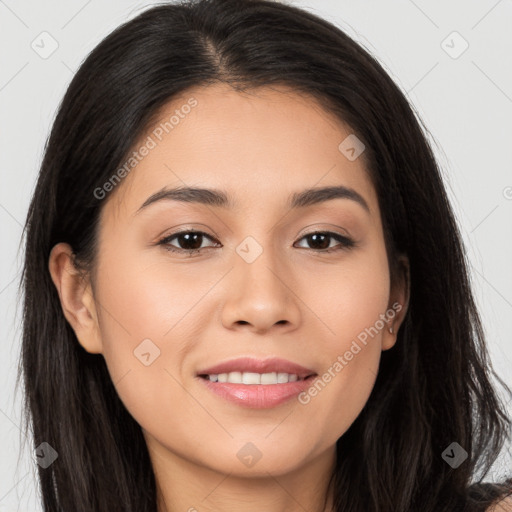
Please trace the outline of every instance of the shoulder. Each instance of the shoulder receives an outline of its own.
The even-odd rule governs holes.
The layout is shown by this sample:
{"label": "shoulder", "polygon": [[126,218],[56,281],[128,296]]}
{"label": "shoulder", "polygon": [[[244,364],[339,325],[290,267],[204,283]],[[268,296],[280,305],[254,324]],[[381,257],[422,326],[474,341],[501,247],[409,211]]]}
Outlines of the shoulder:
{"label": "shoulder", "polygon": [[502,500],[488,508],[486,512],[512,512],[512,496],[510,496]]}
{"label": "shoulder", "polygon": [[477,482],[470,485],[468,489],[469,494],[475,502],[487,503],[492,502],[493,504],[486,509],[485,512],[512,512],[512,497],[511,493],[512,489],[512,477],[506,480],[498,483],[494,482]]}

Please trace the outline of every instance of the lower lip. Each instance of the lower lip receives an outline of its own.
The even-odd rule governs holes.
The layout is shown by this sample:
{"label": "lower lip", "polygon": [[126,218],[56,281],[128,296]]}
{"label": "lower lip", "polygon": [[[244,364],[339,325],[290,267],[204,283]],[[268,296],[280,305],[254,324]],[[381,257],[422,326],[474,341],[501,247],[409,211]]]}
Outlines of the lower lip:
{"label": "lower lip", "polygon": [[303,380],[279,384],[261,385],[251,385],[213,382],[208,379],[198,377],[207,387],[211,391],[217,395],[227,400],[242,406],[255,409],[263,409],[275,407],[286,402],[296,396],[310,387],[312,382],[316,376],[311,376]]}

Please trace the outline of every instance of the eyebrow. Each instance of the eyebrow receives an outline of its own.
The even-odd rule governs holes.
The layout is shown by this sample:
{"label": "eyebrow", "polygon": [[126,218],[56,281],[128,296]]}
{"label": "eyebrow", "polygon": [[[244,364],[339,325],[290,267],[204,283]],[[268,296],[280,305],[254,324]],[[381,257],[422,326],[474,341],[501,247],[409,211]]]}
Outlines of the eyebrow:
{"label": "eyebrow", "polygon": [[[231,209],[234,207],[234,203],[227,193],[221,190],[204,188],[188,187],[181,187],[170,189],[163,189],[150,196],[141,206],[137,211],[136,214],[150,205],[163,200],[170,200],[202,204],[210,206]],[[357,203],[370,214],[370,209],[364,198],[357,192],[351,188],[343,186],[328,186],[330,187],[312,188],[293,193],[290,197],[287,206],[292,209],[302,208],[335,199],[346,199],[351,200]]]}

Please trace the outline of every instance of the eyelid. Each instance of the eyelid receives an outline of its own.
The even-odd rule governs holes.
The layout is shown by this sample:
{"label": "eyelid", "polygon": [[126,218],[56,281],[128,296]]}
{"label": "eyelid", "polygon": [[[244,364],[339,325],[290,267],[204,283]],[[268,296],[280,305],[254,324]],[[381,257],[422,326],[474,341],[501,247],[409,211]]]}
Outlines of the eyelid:
{"label": "eyelid", "polygon": [[[321,228],[318,223],[313,223],[305,226],[298,236],[299,238],[305,236],[321,232],[322,233],[333,233],[348,238],[352,238],[349,232],[345,229],[339,226],[329,223],[320,223]],[[308,231],[313,226],[316,228],[312,231]],[[344,233],[337,233],[341,230]]]}

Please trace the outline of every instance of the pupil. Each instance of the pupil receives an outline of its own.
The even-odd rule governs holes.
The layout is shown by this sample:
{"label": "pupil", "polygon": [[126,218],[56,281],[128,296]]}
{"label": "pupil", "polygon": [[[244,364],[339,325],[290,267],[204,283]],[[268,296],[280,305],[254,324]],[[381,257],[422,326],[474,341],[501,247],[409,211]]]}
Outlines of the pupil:
{"label": "pupil", "polygon": [[[316,248],[323,249],[325,249],[329,247],[328,237],[324,234],[314,234],[309,236],[314,241],[318,242],[318,238],[322,236],[323,240],[324,243],[318,244],[319,243],[316,244]],[[327,243],[324,242],[328,241],[327,242]],[[314,242],[313,245],[315,245]]]}
{"label": "pupil", "polygon": [[[200,249],[202,240],[201,239],[202,235],[197,233],[189,233],[191,234],[187,234],[181,235],[179,236],[180,244],[180,245],[184,245],[181,242],[184,238],[185,242],[185,247],[182,246],[182,248],[195,250],[193,249]],[[195,246],[194,243],[193,241],[191,245],[190,239],[193,237],[195,240]],[[198,241],[199,239],[199,243],[197,243]]]}

